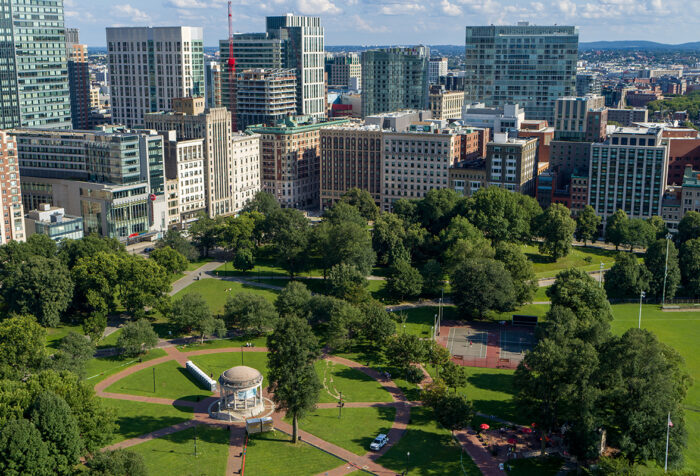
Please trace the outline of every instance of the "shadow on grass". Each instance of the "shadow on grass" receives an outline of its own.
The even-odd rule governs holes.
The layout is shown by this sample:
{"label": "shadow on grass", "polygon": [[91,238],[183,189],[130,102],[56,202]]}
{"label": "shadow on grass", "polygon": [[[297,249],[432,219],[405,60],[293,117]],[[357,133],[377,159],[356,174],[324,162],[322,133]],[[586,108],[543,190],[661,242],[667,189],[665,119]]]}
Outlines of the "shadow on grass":
{"label": "shadow on grass", "polygon": [[[133,438],[164,428],[190,420],[193,414],[190,408],[190,412],[182,411],[181,417],[173,416],[152,417],[147,415],[131,416],[117,416],[116,422],[119,428],[114,435],[122,438],[115,438],[115,442],[121,439],[128,439]],[[182,407],[176,407],[179,411]]]}
{"label": "shadow on grass", "polygon": [[[198,441],[218,444],[228,442],[228,432],[224,429],[206,426],[207,425],[197,425],[196,434]],[[160,437],[177,444],[184,444],[191,440],[193,449],[194,445],[195,427]],[[183,454],[188,454],[188,452],[177,452]],[[176,451],[166,451],[169,452],[174,452]]]}
{"label": "shadow on grass", "polygon": [[344,378],[349,380],[353,380],[365,382],[371,381],[373,382],[376,380],[361,371],[347,367],[337,371],[333,372],[336,377]]}
{"label": "shadow on grass", "polygon": [[470,384],[477,388],[510,394],[511,395],[515,395],[514,382],[514,377],[512,374],[498,373],[477,373],[479,374],[470,375],[467,379]]}
{"label": "shadow on grass", "polygon": [[[191,373],[187,371],[184,367],[180,367],[177,369],[180,374],[184,376],[199,389],[203,390],[204,391],[209,391],[209,389],[207,389],[203,388],[200,382],[193,377]],[[182,397],[180,398],[185,399],[189,400],[190,399],[186,397]],[[212,374],[209,378],[213,378]]]}

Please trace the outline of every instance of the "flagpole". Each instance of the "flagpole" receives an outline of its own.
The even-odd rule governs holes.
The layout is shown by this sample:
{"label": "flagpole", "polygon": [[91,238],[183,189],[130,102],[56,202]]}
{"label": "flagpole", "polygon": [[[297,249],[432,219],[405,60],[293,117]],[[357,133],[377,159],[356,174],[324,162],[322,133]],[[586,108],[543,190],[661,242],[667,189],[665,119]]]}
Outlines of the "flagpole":
{"label": "flagpole", "polygon": [[667,471],[668,459],[669,437],[671,423],[670,416],[670,412],[668,413],[667,428],[666,448],[665,459],[664,472],[666,473]]}

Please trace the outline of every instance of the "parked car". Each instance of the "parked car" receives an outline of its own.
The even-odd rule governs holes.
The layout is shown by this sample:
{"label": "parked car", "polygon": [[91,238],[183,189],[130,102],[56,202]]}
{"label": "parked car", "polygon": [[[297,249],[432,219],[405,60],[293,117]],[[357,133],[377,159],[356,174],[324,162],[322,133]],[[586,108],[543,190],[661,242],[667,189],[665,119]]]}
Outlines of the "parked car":
{"label": "parked car", "polygon": [[387,435],[385,434],[379,434],[370,445],[370,449],[374,451],[378,451],[379,450],[388,443],[389,439]]}
{"label": "parked car", "polygon": [[146,247],[144,250],[145,253],[152,253],[150,252],[154,251],[154,248],[153,247]]}

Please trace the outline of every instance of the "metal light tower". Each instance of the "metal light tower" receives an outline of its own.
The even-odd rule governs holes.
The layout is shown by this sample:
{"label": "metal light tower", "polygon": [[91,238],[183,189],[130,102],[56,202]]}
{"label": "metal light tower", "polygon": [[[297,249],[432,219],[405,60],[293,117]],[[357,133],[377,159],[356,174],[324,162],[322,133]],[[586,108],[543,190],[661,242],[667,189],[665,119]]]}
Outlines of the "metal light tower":
{"label": "metal light tower", "polygon": [[639,313],[639,317],[638,328],[641,329],[641,325],[642,309],[642,301],[645,296],[645,292],[643,291],[640,292]]}
{"label": "metal light tower", "polygon": [[662,309],[665,304],[665,299],[666,285],[668,270],[668,260],[669,248],[670,240],[672,237],[671,233],[668,233],[666,236],[667,243],[665,261],[665,266],[664,281],[662,295]]}
{"label": "metal light tower", "polygon": [[229,50],[227,63],[229,79],[229,110],[231,114],[232,126],[233,131],[237,131],[236,92],[235,82],[236,78],[235,73],[236,68],[235,65],[235,59],[233,53],[233,33],[232,10],[232,2],[228,1],[228,40]]}

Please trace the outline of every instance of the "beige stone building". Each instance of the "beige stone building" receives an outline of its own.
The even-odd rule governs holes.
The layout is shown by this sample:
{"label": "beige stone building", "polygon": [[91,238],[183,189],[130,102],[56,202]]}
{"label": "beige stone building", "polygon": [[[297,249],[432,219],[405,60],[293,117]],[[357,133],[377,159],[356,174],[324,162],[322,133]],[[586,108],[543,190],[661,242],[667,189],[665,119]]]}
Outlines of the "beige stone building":
{"label": "beige stone building", "polygon": [[367,190],[378,205],[380,204],[381,182],[381,145],[382,131],[378,126],[354,123],[322,128],[320,132],[321,159],[320,166],[320,201],[321,209],[329,208],[340,199],[343,194],[353,187]]}
{"label": "beige stone building", "polygon": [[[168,192],[166,189],[166,198],[168,202],[168,222],[175,222],[174,215],[178,216],[176,223],[183,228],[187,228],[190,223],[196,220],[199,214],[206,211],[204,151],[204,139],[168,140],[165,145],[165,165],[166,183],[174,179],[177,187]],[[177,211],[173,214],[169,196],[174,190],[176,194],[177,202]]]}
{"label": "beige stone building", "polygon": [[537,152],[537,138],[522,139],[511,138],[506,134],[495,134],[494,139],[487,144],[487,153],[485,163],[486,174],[489,186],[498,186],[512,191],[534,196],[535,188],[537,164],[536,160]]}
{"label": "beige stone building", "polygon": [[0,131],[0,208],[2,215],[0,222],[0,244],[5,244],[11,241],[25,241],[26,237],[25,233],[24,214],[21,196],[20,175],[18,162],[17,145],[15,138],[5,132]]}
{"label": "beige stone building", "polygon": [[429,108],[432,114],[433,119],[441,120],[456,119],[461,119],[464,102],[464,93],[461,91],[452,91],[446,90],[444,86],[431,86],[429,97]]}
{"label": "beige stone building", "polygon": [[481,158],[464,161],[457,163],[448,170],[448,181],[449,187],[461,195],[470,196],[477,192],[480,189],[486,186],[487,182],[486,177],[485,160]]}
{"label": "beige stone building", "polygon": [[232,146],[233,174],[235,208],[238,212],[243,209],[247,202],[251,200],[257,192],[261,190],[261,136],[257,134],[238,133],[233,135]]}

